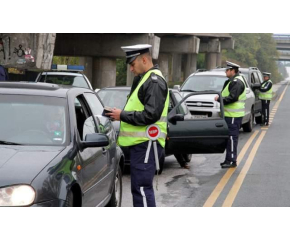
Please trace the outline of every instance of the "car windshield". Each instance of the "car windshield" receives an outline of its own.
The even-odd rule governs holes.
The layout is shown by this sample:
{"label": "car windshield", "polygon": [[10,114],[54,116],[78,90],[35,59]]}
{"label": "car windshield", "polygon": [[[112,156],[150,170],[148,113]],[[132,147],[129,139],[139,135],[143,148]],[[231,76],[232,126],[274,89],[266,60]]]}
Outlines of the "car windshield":
{"label": "car windshield", "polygon": [[225,76],[205,75],[200,75],[198,76],[194,75],[190,77],[189,77],[184,84],[181,89],[181,91],[191,90],[196,91],[204,91],[208,90],[221,91],[223,87],[224,83],[227,79],[227,77]]}
{"label": "car windshield", "polygon": [[65,85],[79,87],[85,88],[89,88],[87,82],[83,76],[65,75],[41,75],[39,82],[53,83],[54,84]]}
{"label": "car windshield", "polygon": [[97,94],[100,98],[106,107],[115,107],[121,109],[123,109],[127,101],[127,96],[128,96],[130,92],[129,88],[128,90],[112,89],[105,89],[97,92]]}
{"label": "car windshield", "polygon": [[23,145],[40,145],[57,146],[66,145],[68,141],[68,132],[67,107],[66,100],[63,98],[37,96],[15,95],[0,95],[0,110],[1,114],[0,121],[0,144],[10,145],[14,145],[18,144]]}

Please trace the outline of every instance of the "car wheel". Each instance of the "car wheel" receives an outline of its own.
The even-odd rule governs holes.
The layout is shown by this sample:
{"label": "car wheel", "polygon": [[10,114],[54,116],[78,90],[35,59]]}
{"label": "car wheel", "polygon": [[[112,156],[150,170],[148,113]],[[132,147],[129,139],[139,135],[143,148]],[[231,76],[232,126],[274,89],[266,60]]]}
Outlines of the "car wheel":
{"label": "car wheel", "polygon": [[121,207],[122,195],[122,174],[120,166],[118,166],[118,168],[114,181],[114,185],[112,195],[110,200],[107,206],[110,207]]}
{"label": "car wheel", "polygon": [[183,157],[186,162],[190,162],[192,157],[192,154],[182,154]]}
{"label": "car wheel", "polygon": [[73,192],[70,190],[67,194],[65,205],[65,207],[73,207],[74,206],[73,197]]}
{"label": "car wheel", "polygon": [[263,115],[256,117],[255,118],[256,124],[260,124],[263,123]]}
{"label": "car wheel", "polygon": [[249,121],[243,125],[243,131],[246,132],[252,132],[253,126],[254,117],[254,113],[253,109],[252,109]]}

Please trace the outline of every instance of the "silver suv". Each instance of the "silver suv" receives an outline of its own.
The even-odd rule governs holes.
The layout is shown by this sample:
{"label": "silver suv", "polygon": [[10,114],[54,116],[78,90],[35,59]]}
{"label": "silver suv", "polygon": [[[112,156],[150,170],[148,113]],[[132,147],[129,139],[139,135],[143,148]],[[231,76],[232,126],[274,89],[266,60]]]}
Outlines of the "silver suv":
{"label": "silver suv", "polygon": [[[187,95],[192,92],[207,91],[216,91],[221,92],[224,84],[227,79],[226,75],[224,71],[216,70],[218,71],[212,70],[210,71],[204,70],[202,71],[198,71],[190,75],[186,80],[181,87],[179,85],[175,85],[174,88],[179,90],[184,98]],[[187,99],[186,103],[194,119],[213,118],[220,117],[220,103],[214,100],[215,94],[205,95],[195,95]],[[243,130],[246,132],[251,132],[253,127],[254,118],[255,112],[255,95],[248,84],[243,74],[240,75],[245,79],[246,89],[246,97],[245,114],[247,114],[243,117],[242,124]]]}

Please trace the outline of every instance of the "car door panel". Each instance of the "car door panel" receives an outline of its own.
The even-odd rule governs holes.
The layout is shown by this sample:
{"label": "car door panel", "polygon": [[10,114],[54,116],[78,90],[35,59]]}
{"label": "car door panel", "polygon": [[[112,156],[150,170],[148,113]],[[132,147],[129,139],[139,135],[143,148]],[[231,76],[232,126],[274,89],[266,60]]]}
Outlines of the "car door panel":
{"label": "car door panel", "polygon": [[[223,110],[223,103],[220,104],[221,108],[221,118],[195,119],[186,119],[183,121],[176,121],[175,123],[170,121],[171,117],[175,115],[179,105],[183,102],[189,97],[193,95],[206,94],[210,92],[199,92],[197,93],[192,93],[188,95],[177,105],[173,109],[168,116],[169,121],[168,124],[168,132],[166,148],[166,154],[182,153],[186,154],[217,153],[223,153],[226,147],[228,136],[228,128],[226,123],[224,119]],[[218,92],[211,91],[210,94],[218,94],[221,99],[221,94]]]}
{"label": "car door panel", "polygon": [[[107,156],[102,147],[91,147],[84,149],[80,147],[78,155],[80,162],[81,168],[82,190],[84,195],[83,198],[83,206],[96,206],[100,204],[107,196],[107,190],[101,184],[101,183],[106,175],[107,167]],[[85,141],[85,137],[87,134],[96,133],[97,131],[97,126],[90,109],[83,95],[80,95],[77,99],[76,97],[77,102],[75,103],[76,119],[77,126],[76,133],[77,142],[81,145],[80,142]]]}
{"label": "car door panel", "polygon": [[110,194],[110,190],[114,180],[114,169],[116,165],[114,156],[116,155],[116,141],[114,129],[110,120],[106,117],[101,116],[101,115],[103,111],[103,107],[98,100],[96,95],[94,94],[88,93],[84,93],[87,102],[91,109],[98,127],[98,132],[102,133],[107,135],[109,139],[109,145],[105,147],[102,148],[102,152],[105,159],[106,170],[104,170],[104,173],[102,181],[102,189],[106,189],[105,190],[108,196]]}

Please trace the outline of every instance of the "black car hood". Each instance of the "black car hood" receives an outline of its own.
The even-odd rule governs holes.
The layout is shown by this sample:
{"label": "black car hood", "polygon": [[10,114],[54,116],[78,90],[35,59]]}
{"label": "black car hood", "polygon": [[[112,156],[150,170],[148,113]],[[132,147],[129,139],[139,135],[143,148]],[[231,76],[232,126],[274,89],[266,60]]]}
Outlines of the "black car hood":
{"label": "black car hood", "polygon": [[0,145],[0,186],[6,186],[16,184],[30,184],[35,177],[41,172],[43,168],[59,154],[65,147],[58,147],[28,146],[10,146]]}

